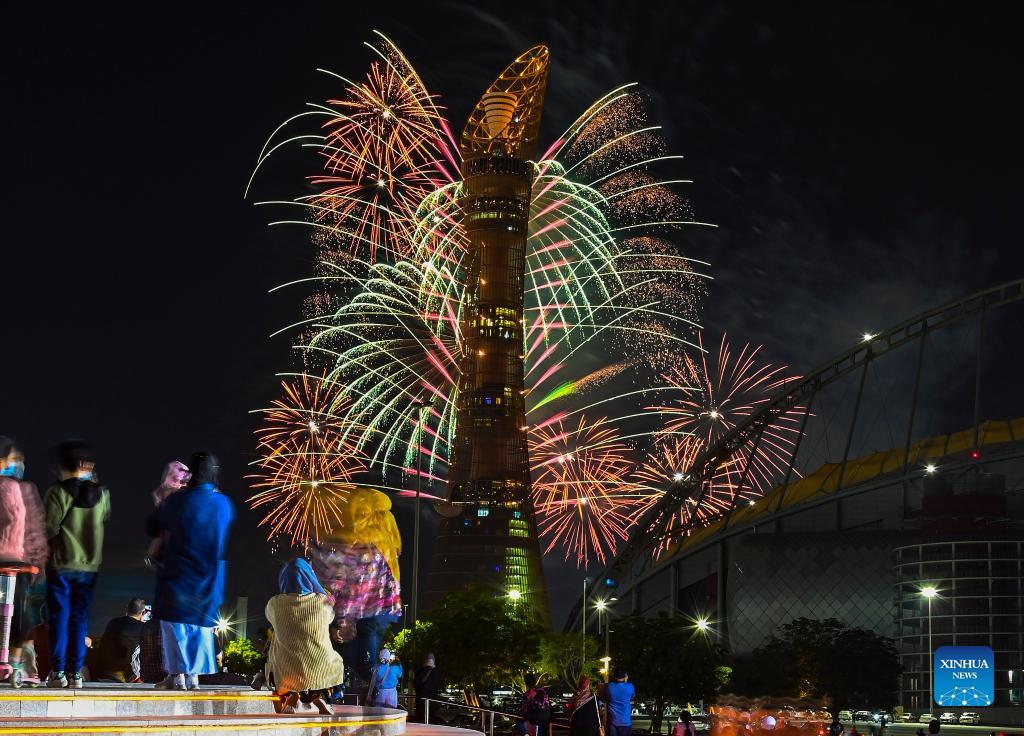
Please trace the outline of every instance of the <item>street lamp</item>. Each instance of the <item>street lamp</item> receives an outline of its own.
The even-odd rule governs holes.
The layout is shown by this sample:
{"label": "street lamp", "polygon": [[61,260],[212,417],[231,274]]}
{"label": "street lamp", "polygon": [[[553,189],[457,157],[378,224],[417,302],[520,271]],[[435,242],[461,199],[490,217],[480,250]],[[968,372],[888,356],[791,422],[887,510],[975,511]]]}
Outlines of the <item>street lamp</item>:
{"label": "street lamp", "polygon": [[710,626],[708,619],[704,617],[698,617],[695,622],[695,627],[702,633],[706,635],[708,633]]}
{"label": "street lamp", "polygon": [[516,602],[520,600],[522,596],[522,592],[517,589],[510,589],[507,594],[509,599],[514,602]]}
{"label": "street lamp", "polygon": [[420,562],[421,493],[422,463],[422,450],[423,412],[430,407],[430,403],[421,399],[412,402],[411,406],[417,410],[416,453],[416,481],[414,511],[415,516],[414,523],[412,601],[412,621],[414,627],[418,619],[419,572]]}
{"label": "street lamp", "polygon": [[928,624],[928,653],[926,657],[925,666],[929,673],[929,691],[927,696],[930,710],[932,705],[932,698],[934,686],[934,677],[933,666],[931,661],[933,656],[932,631],[932,599],[938,595],[938,589],[933,585],[928,585],[921,588],[920,592],[927,602]]}

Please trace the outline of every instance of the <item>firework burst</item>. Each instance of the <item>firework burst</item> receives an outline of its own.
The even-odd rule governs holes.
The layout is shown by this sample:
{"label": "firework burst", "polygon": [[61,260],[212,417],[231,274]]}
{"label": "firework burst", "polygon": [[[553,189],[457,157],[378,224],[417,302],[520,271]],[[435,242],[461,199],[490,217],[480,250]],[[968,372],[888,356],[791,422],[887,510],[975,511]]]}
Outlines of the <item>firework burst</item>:
{"label": "firework burst", "polygon": [[336,411],[345,411],[348,402],[338,391],[337,386],[304,374],[299,381],[281,381],[283,396],[262,411],[264,424],[256,431],[260,458],[255,464],[257,470],[249,476],[256,493],[251,499],[252,508],[263,508],[266,514],[260,524],[268,526],[268,537],[289,537],[293,543],[302,546],[317,540],[339,520],[339,508],[347,499],[354,477],[366,469],[365,463],[345,435],[350,426],[339,421]]}
{"label": "firework burst", "polygon": [[[630,84],[597,99],[535,162],[525,260],[523,350],[526,400],[540,527],[548,542],[582,565],[604,560],[627,535],[635,506],[648,501],[629,481],[633,445],[649,445],[666,432],[663,413],[681,421],[682,402],[694,386],[662,375],[688,350],[700,351],[694,340],[707,263],[687,259],[674,243],[685,227],[696,225],[678,188],[689,180],[660,178],[655,172],[680,157],[666,155],[657,126],[648,125],[643,99]],[[306,314],[295,327],[306,364],[323,366],[326,382],[346,398],[332,405],[340,445],[351,458],[366,458],[359,480],[386,488],[406,482],[419,461],[429,482],[444,486],[454,432],[467,290],[466,237],[462,224],[459,152],[438,104],[396,45],[380,35],[369,74],[359,83],[343,79],[341,93],[284,123],[270,138],[255,168],[287,142],[310,147],[317,151],[323,171],[310,178],[318,193],[273,205],[301,208],[305,217],[273,221],[310,228],[321,251]],[[314,133],[285,137],[285,126],[320,116],[324,124]],[[417,401],[430,401],[419,443]]]}

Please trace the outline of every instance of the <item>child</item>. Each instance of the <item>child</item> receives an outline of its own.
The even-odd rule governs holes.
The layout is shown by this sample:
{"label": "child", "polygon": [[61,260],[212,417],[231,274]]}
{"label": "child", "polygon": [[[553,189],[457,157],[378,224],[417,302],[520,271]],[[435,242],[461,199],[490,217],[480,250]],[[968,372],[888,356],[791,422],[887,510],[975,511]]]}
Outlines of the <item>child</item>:
{"label": "child", "polygon": [[340,684],[344,677],[344,665],[341,657],[333,648],[328,627],[334,618],[332,603],[305,558],[296,558],[285,564],[279,576],[280,594],[271,598],[266,607],[266,617],[273,630],[266,670],[268,679],[281,699],[275,709],[280,713],[293,713],[297,702],[313,703],[321,714],[330,715],[333,711],[326,702],[330,689]]}
{"label": "child", "polygon": [[110,492],[95,481],[95,464],[91,449],[83,441],[71,440],[60,444],[56,451],[60,481],[47,490],[44,501],[46,535],[50,543],[50,552],[47,570],[47,602],[49,625],[51,670],[47,680],[48,687],[81,688],[83,684],[82,671],[86,653],[86,632],[97,572],[101,563],[105,527],[110,515]]}
{"label": "child", "polygon": [[[158,508],[172,494],[185,488],[191,477],[188,467],[180,461],[172,461],[165,467],[161,483],[153,492],[154,505]],[[146,562],[152,567],[159,567],[161,552],[165,536],[161,535],[151,541],[147,554]]]}
{"label": "child", "polygon": [[[34,484],[24,481],[24,455],[11,439],[0,436],[0,559],[26,562],[38,568],[38,573],[19,573],[16,580],[10,632],[10,664],[15,669],[22,669],[22,645],[28,630],[35,622],[28,609],[29,591],[42,577],[48,555],[41,501]],[[25,678],[28,684],[38,684],[38,678],[28,674]]]}

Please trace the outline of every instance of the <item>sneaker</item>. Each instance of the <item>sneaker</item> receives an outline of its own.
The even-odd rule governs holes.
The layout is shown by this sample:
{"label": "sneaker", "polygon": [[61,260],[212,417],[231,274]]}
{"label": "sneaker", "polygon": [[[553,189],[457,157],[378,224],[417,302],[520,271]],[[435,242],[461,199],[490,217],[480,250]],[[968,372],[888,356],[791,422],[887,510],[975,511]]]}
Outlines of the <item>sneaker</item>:
{"label": "sneaker", "polygon": [[80,689],[84,687],[84,683],[83,678],[80,672],[71,675],[68,679],[68,687],[74,689]]}
{"label": "sneaker", "polygon": [[162,681],[156,684],[153,688],[160,690],[186,690],[185,676],[181,673],[176,675],[169,675]]}
{"label": "sneaker", "polygon": [[56,671],[58,672],[51,671],[48,676],[46,682],[46,686],[52,688],[66,688],[68,685],[68,681],[63,671]]}
{"label": "sneaker", "polygon": [[200,690],[201,688],[199,681],[199,676],[196,674],[191,674],[186,677],[187,690]]}

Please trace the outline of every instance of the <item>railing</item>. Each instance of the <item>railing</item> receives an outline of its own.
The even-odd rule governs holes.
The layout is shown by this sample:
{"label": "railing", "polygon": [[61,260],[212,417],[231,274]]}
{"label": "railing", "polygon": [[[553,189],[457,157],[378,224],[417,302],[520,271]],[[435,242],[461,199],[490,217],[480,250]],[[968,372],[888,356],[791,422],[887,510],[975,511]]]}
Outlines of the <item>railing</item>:
{"label": "railing", "polygon": [[[508,719],[514,722],[521,720],[521,715],[474,706],[464,704],[446,700],[432,699],[424,699],[424,721],[429,724],[430,722],[431,704],[434,704],[435,713],[441,707],[450,707],[462,709],[466,712],[479,714],[481,731],[487,736],[495,736],[495,726],[496,718]],[[547,724],[547,733],[538,734],[538,736],[551,736],[554,729],[568,729],[568,723],[553,721]]]}

